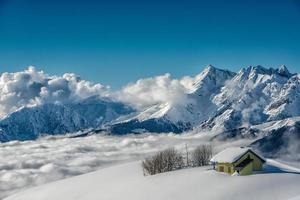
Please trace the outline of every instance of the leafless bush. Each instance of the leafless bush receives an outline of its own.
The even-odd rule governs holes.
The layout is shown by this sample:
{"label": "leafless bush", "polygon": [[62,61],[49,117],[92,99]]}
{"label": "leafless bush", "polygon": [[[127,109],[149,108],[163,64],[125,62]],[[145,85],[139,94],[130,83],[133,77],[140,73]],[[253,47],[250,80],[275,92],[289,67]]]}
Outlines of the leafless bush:
{"label": "leafless bush", "polygon": [[196,148],[192,153],[191,157],[193,165],[194,166],[201,166],[208,165],[210,160],[212,156],[212,146],[210,145],[203,145],[196,147]]}
{"label": "leafless bush", "polygon": [[142,163],[142,167],[145,175],[152,175],[169,171],[171,171],[183,168],[184,164],[183,158],[181,154],[173,148],[171,148],[166,150],[159,152],[153,156],[144,160]]}

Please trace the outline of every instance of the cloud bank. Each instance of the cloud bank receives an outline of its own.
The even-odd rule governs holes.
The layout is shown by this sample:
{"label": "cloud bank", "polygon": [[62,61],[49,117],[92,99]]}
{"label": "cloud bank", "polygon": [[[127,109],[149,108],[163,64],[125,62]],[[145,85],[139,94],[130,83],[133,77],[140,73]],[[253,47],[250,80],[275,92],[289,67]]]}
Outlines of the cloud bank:
{"label": "cloud bank", "polygon": [[141,109],[157,104],[165,103],[174,104],[178,104],[183,103],[187,101],[187,88],[181,80],[172,79],[169,73],[164,75],[158,76],[139,80],[134,83],[129,84],[122,89],[118,94],[119,99],[123,101],[131,104],[135,106],[136,108]]}
{"label": "cloud bank", "polygon": [[65,103],[82,99],[95,95],[106,96],[109,94],[109,88],[100,84],[94,84],[88,81],[82,80],[74,74],[65,74],[62,76],[50,76],[41,71],[37,71],[34,67],[30,67],[24,71],[13,73],[3,73],[0,77],[0,118],[21,108],[27,106],[34,106],[46,103]]}
{"label": "cloud bank", "polygon": [[23,71],[14,73],[6,73],[0,74],[0,119],[11,113],[16,111],[21,108],[26,107],[30,107],[40,105],[47,103],[69,103],[97,95],[104,97],[110,97],[116,100],[129,104],[138,109],[143,109],[150,106],[162,103],[177,104],[183,103],[187,101],[187,93],[193,82],[194,78],[190,77],[185,77],[181,79],[172,79],[170,74],[147,78],[138,80],[125,86],[121,90],[115,91],[110,91],[109,86],[105,86],[99,83],[97,84],[81,79],[77,75],[70,73],[65,74],[62,76],[50,76],[42,71],[37,71],[33,66]]}

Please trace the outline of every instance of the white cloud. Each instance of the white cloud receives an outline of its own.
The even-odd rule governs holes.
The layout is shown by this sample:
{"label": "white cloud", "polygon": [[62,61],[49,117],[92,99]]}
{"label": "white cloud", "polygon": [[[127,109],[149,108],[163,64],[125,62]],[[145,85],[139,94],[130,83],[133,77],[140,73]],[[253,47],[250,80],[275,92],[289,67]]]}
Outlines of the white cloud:
{"label": "white cloud", "polygon": [[195,80],[197,79],[197,75],[196,77],[186,76],[184,76],[184,77],[180,79],[180,84],[184,86],[186,89],[186,90],[191,91],[194,89],[195,89],[194,83],[195,85]]}
{"label": "white cloud", "polygon": [[131,105],[138,109],[143,109],[150,106],[162,103],[177,104],[185,103],[188,99],[187,94],[192,87],[195,79],[194,77],[184,77],[181,79],[172,79],[169,73],[162,75],[138,80],[125,86],[120,90],[112,92],[108,86],[104,86],[100,84],[95,84],[82,79],[74,74],[70,73],[65,74],[62,76],[50,76],[41,71],[37,71],[34,67],[30,67],[24,71],[13,73],[6,73],[0,74],[0,119],[6,115],[15,111],[23,107],[29,107],[39,105],[46,103],[66,103],[83,99],[96,95],[110,97]]}
{"label": "white cloud", "polygon": [[25,106],[33,106],[45,103],[63,103],[85,98],[96,95],[107,96],[109,93],[109,88],[99,84],[94,84],[88,81],[82,80],[74,74],[65,74],[62,76],[49,76],[42,71],[38,71],[33,67],[29,67],[28,69],[20,72],[12,73],[3,73],[0,77],[0,118]]}
{"label": "white cloud", "polygon": [[163,75],[149,78],[141,79],[124,87],[122,90],[117,93],[118,98],[123,101],[129,103],[134,106],[141,109],[149,106],[161,103],[179,104],[185,102],[187,99],[187,89],[181,81],[176,79],[171,78],[170,74]]}

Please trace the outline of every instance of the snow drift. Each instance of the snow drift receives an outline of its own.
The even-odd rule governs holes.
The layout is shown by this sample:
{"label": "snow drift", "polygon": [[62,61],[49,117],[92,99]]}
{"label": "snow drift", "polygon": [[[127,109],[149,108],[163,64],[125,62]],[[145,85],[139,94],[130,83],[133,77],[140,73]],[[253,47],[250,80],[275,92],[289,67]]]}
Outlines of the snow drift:
{"label": "snow drift", "polygon": [[168,200],[180,200],[184,199],[189,200],[204,199],[217,200],[221,199],[230,200],[236,200],[243,199],[248,200],[252,199],[263,200],[272,200],[291,199],[299,196],[300,174],[298,169],[292,170],[289,168],[284,168],[279,162],[271,161],[263,173],[247,176],[231,176],[217,172],[211,169],[206,167],[187,169],[151,176],[144,176],[139,162],[135,162],[112,167],[104,169],[84,175],[48,184],[27,190],[7,198],[4,200],[50,200],[54,199],[75,200],[88,200],[105,199],[118,200],[122,199],[141,200]]}

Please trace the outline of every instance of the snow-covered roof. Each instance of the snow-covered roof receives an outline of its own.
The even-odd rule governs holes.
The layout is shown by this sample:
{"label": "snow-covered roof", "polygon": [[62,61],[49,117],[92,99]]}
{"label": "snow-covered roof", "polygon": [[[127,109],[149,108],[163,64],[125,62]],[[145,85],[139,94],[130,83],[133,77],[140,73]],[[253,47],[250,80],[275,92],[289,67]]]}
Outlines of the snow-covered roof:
{"label": "snow-covered roof", "polygon": [[250,150],[250,148],[236,147],[229,147],[231,148],[227,148],[214,156],[210,161],[212,162],[227,163],[232,163],[236,161],[244,154],[249,150]]}

